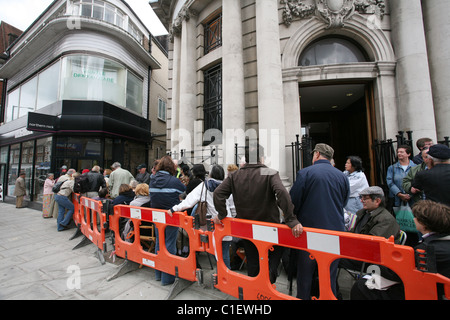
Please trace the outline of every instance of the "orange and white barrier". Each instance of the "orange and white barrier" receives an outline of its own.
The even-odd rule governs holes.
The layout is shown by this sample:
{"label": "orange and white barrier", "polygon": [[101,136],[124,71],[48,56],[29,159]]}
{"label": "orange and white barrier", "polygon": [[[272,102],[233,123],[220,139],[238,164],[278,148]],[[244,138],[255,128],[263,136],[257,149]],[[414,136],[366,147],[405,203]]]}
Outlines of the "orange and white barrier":
{"label": "orange and white barrier", "polygon": [[275,286],[271,285],[269,279],[268,253],[274,245],[308,251],[317,262],[318,266],[320,293],[319,300],[331,300],[336,299],[331,289],[330,270],[331,263],[340,258],[344,258],[363,261],[373,264],[386,266],[393,271],[401,278],[405,288],[405,299],[410,300],[418,300],[437,299],[437,283],[445,284],[446,291],[446,297],[450,299],[450,279],[438,274],[421,272],[415,266],[415,256],[413,248],[395,244],[393,239],[341,232],[308,228],[304,228],[304,232],[298,239],[293,236],[290,228],[284,225],[228,218],[223,220],[223,226],[217,225],[214,232],[215,243],[221,243],[224,236],[230,235],[234,237],[251,240],[258,249],[260,257],[260,271],[257,277],[249,277],[229,270],[223,263],[221,245],[216,245],[216,252],[218,256],[216,288],[230,295],[247,299],[295,299],[295,298],[277,291]]}
{"label": "orange and white barrier", "polygon": [[[102,210],[102,202],[74,195],[75,210],[74,219],[83,234],[101,250],[105,250],[105,233],[107,228],[114,232],[115,247],[114,251],[117,256],[160,271],[168,273],[189,281],[198,281],[197,258],[196,252],[207,252],[217,256],[217,272],[215,276],[215,287],[225,293],[238,298],[255,300],[292,299],[296,298],[280,292],[270,283],[268,257],[274,245],[300,250],[308,251],[311,257],[317,261],[319,274],[320,300],[331,300],[336,299],[331,289],[330,266],[336,260],[342,258],[365,261],[370,264],[386,266],[400,276],[405,288],[405,299],[410,300],[430,300],[437,299],[437,284],[444,284],[446,298],[450,298],[450,279],[435,273],[428,273],[417,269],[415,263],[415,254],[413,248],[395,244],[393,239],[317,229],[304,228],[304,232],[298,239],[293,236],[290,228],[285,225],[230,218],[223,219],[223,225],[215,225],[214,230],[207,231],[199,230],[194,227],[194,218],[178,211],[171,216],[165,210],[119,205],[114,207],[114,214],[108,217]],[[250,277],[230,270],[224,265],[221,241],[226,236],[231,236],[252,241],[258,249],[260,260],[260,273],[255,277]],[[165,245],[165,230],[167,226],[181,227],[188,233],[190,254],[186,258],[170,254]],[[159,232],[159,251],[155,253],[145,251],[140,242],[140,226],[143,221],[153,223]],[[130,242],[120,239],[119,222],[121,218],[130,219],[134,227],[134,241]]]}
{"label": "orange and white barrier", "polygon": [[[168,273],[189,281],[197,281],[196,272],[196,251],[203,251],[200,239],[200,235],[199,231],[193,228],[193,218],[183,213],[174,213],[172,217],[164,210],[119,205],[114,207],[114,214],[111,218],[111,228],[115,234],[115,254],[119,256],[157,270]],[[188,234],[191,254],[186,258],[170,254],[165,245],[165,230],[167,226],[171,226],[183,228]],[[140,241],[140,225],[142,221],[153,223],[159,232],[159,250],[157,254],[145,251],[142,247]],[[134,228],[134,242],[128,242],[121,239],[119,229],[119,222],[120,218],[126,218],[132,221]]]}

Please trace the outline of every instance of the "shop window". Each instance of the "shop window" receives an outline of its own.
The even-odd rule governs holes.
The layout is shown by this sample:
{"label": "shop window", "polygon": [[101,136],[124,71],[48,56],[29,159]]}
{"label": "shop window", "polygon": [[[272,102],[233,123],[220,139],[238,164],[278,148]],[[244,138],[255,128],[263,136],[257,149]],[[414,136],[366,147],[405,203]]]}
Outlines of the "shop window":
{"label": "shop window", "polygon": [[37,102],[36,109],[40,109],[53,103],[58,101],[59,78],[60,66],[60,61],[59,61],[43,71],[39,74],[38,83]]}
{"label": "shop window", "polygon": [[25,172],[26,176],[25,177],[25,183],[27,194],[27,196],[25,196],[25,199],[30,200],[29,196],[33,193],[32,192],[31,186],[32,188],[33,167],[34,147],[34,140],[31,141],[23,142],[22,145],[21,161],[20,168],[20,172]]}
{"label": "shop window", "polygon": [[6,123],[28,115],[28,113],[44,107],[58,100],[59,78],[60,63],[59,61],[38,74],[12,91],[8,95],[8,101],[6,113]]}
{"label": "shop window", "polygon": [[6,122],[9,122],[14,120],[17,119],[19,106],[20,90],[20,88],[19,88],[9,93],[8,97],[6,113]]}
{"label": "shop window", "polygon": [[37,77],[35,77],[30,80],[21,86],[20,97],[20,104],[18,118],[25,116],[31,111],[32,113],[35,109],[37,92]]}
{"label": "shop window", "polygon": [[63,58],[62,83],[62,100],[82,100],[105,101],[118,106],[125,107],[125,93],[126,69],[116,62],[94,56],[80,55],[74,55]]}
{"label": "shop window", "polygon": [[19,175],[20,152],[20,144],[13,144],[15,145],[11,145],[10,152],[9,164],[8,173],[8,182],[7,195],[13,197],[14,195],[15,186],[15,182]]}
{"label": "shop window", "polygon": [[36,141],[35,158],[34,185],[34,193],[33,200],[38,202],[42,202],[43,198],[43,191],[44,184],[48,174],[50,173],[51,160],[52,142],[52,138],[50,137],[48,138],[39,139]]}
{"label": "shop window", "polygon": [[143,81],[130,72],[128,72],[127,77],[127,88],[126,107],[131,110],[141,115],[142,115],[143,95]]}
{"label": "shop window", "polygon": [[104,101],[120,107],[126,108],[142,115],[143,95],[143,81],[120,64],[116,62],[106,59],[100,57],[84,55],[71,55],[63,58],[62,75],[61,100],[81,100]]}

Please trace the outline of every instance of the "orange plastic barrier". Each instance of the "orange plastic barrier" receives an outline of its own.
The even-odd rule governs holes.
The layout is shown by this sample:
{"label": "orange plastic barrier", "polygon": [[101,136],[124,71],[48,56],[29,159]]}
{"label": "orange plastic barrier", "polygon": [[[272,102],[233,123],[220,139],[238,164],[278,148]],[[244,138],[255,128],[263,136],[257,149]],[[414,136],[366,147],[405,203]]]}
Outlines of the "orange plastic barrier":
{"label": "orange plastic barrier", "polygon": [[[111,218],[111,228],[115,234],[115,252],[119,257],[123,257],[129,260],[179,277],[189,281],[198,281],[197,277],[196,258],[195,251],[204,251],[202,240],[200,238],[202,232],[193,228],[193,217],[187,216],[185,213],[175,212],[172,217],[168,215],[166,210],[154,209],[121,205],[114,206],[114,214]],[[170,254],[165,245],[165,230],[167,226],[181,227],[187,232],[189,239],[190,252],[188,257],[185,258]],[[139,227],[142,221],[151,222],[158,228],[159,236],[159,252],[155,254],[144,250],[140,243],[140,231]],[[134,227],[134,242],[128,242],[121,239],[119,231],[119,218],[124,218],[131,219]]]}
{"label": "orange plastic barrier", "polygon": [[[343,258],[365,261],[369,263],[386,266],[393,271],[401,278],[405,288],[405,299],[410,300],[434,300],[438,298],[436,288],[438,283],[444,285],[446,298],[450,298],[450,279],[438,274],[425,272],[417,269],[415,265],[415,256],[413,248],[394,244],[393,238],[389,239],[327,230],[304,228],[304,233],[298,238],[293,237],[291,229],[284,225],[246,220],[227,218],[222,221],[224,225],[215,225],[215,231],[203,231],[194,228],[194,218],[180,212],[173,213],[172,218],[165,210],[119,205],[114,207],[114,215],[109,216],[109,229],[115,233],[115,254],[120,257],[176,276],[189,281],[199,281],[198,276],[196,252],[206,252],[216,255],[218,261],[215,287],[225,293],[238,298],[255,300],[284,299],[296,299],[295,297],[279,292],[269,279],[268,253],[274,245],[308,251],[318,264],[320,295],[319,300],[336,300],[330,285],[330,266],[336,259]],[[251,240],[258,249],[260,258],[260,271],[257,277],[251,277],[229,270],[223,262],[221,240],[228,235],[239,238]],[[75,207],[74,219],[83,234],[101,250],[106,251],[105,234],[108,227],[106,214],[102,213],[102,202],[82,197],[75,194],[73,200]],[[187,232],[189,239],[189,255],[185,258],[170,254],[165,245],[165,229],[168,225],[182,228]],[[144,250],[140,242],[140,229],[141,221],[152,222],[159,231],[159,252],[155,254]],[[120,218],[130,219],[134,227],[134,242],[123,241],[120,236],[119,223]]]}
{"label": "orange plastic barrier", "polygon": [[[413,248],[394,244],[393,238],[389,239],[334,231],[304,228],[304,232],[298,239],[293,236],[290,228],[284,225],[229,218],[223,220],[223,226],[217,224],[213,234],[215,247],[207,251],[211,253],[216,253],[218,257],[216,281],[215,287],[228,294],[242,299],[296,299],[280,292],[269,281],[268,251],[275,245],[308,251],[318,263],[320,294],[319,300],[332,300],[336,299],[331,289],[330,270],[331,263],[337,259],[344,258],[359,260],[388,267],[400,277],[405,287],[405,299],[410,300],[420,300],[437,299],[436,284],[440,283],[444,284],[446,291],[446,297],[450,299],[450,279],[438,274],[422,272],[416,269],[414,252]],[[258,249],[260,258],[260,273],[255,277],[250,277],[229,270],[223,262],[221,243],[223,237],[228,235],[252,241]]]}
{"label": "orange plastic barrier", "polygon": [[74,212],[74,218],[81,232],[93,243],[102,251],[106,251],[106,244],[105,237],[106,231],[105,227],[106,219],[106,214],[102,213],[102,205],[101,201],[92,200],[91,198],[81,197],[78,205],[79,209],[76,215]]}

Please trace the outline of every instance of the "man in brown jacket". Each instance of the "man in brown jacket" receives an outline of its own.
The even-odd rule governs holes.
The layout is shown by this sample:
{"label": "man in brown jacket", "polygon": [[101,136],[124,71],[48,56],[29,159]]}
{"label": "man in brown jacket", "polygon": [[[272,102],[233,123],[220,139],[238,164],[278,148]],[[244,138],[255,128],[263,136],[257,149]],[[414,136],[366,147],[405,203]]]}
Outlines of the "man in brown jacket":
{"label": "man in brown jacket", "polygon": [[16,180],[15,185],[14,196],[16,196],[16,208],[22,208],[23,206],[23,199],[26,194],[25,179],[25,172],[21,172]]}
{"label": "man in brown jacket", "polygon": [[[303,228],[293,213],[294,207],[291,201],[289,194],[283,185],[278,172],[265,166],[261,161],[263,158],[263,147],[246,147],[246,153],[245,157],[246,163],[241,169],[229,175],[217,188],[214,192],[214,204],[220,220],[224,219],[227,215],[226,205],[226,201],[232,193],[237,215],[236,218],[260,221],[274,223],[281,223],[279,207],[284,215],[284,221],[292,230],[294,236],[299,237],[303,231]],[[250,276],[256,276],[259,272],[259,255],[256,247],[250,240],[244,240],[244,248],[246,253],[248,274]],[[269,252],[269,264],[271,283],[275,282],[276,276],[276,271],[283,248],[274,246],[275,251]],[[248,163],[254,153],[259,161],[256,163]]]}

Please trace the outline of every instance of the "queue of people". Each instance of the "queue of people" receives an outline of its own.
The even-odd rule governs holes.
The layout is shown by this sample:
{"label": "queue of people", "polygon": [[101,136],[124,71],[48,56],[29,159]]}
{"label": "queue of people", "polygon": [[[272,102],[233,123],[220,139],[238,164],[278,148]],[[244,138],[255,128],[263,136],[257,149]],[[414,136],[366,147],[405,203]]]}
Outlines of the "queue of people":
{"label": "queue of people", "polygon": [[[285,188],[277,171],[267,167],[264,163],[264,149],[258,144],[246,145],[244,163],[239,167],[228,167],[227,177],[222,166],[213,165],[208,175],[203,164],[195,164],[191,169],[184,164],[179,165],[168,155],[154,162],[150,173],[145,164],[139,165],[136,178],[116,161],[112,166],[112,171],[102,175],[98,166],[81,175],[73,169],[69,169],[56,181],[51,173],[45,182],[43,217],[56,217],[58,231],[69,229],[74,207],[68,197],[79,188],[80,176],[86,175],[87,187],[81,194],[98,200],[111,199],[114,205],[121,204],[167,210],[169,214],[187,210],[195,216],[197,203],[207,202],[207,213],[214,223],[219,224],[227,217],[285,224],[290,227],[294,237],[300,237],[305,227],[357,233],[388,238],[393,236],[396,243],[400,243],[401,228],[388,203],[392,202],[393,208],[406,204],[410,206],[417,232],[407,234],[409,246],[436,246],[437,272],[449,277],[450,271],[450,148],[440,144],[433,145],[427,140],[420,153],[422,161],[418,166],[411,159],[411,147],[400,145],[397,149],[398,161],[388,168],[386,179],[389,190],[387,195],[379,186],[370,186],[363,171],[361,158],[357,156],[348,156],[344,172],[333,166],[334,149],[330,146],[322,143],[317,144],[312,153],[313,165],[300,170],[290,191]],[[298,250],[295,263],[297,278],[297,297],[301,299],[311,299],[318,265],[308,252]],[[380,294],[362,280],[357,282],[352,290],[352,299],[403,299],[401,280],[386,272],[393,281],[392,294],[385,287]],[[244,240],[243,244],[247,261],[247,275],[253,277],[259,274],[259,253],[252,241]],[[338,297],[337,276],[339,268],[360,268],[360,262],[349,260],[336,260],[330,267],[331,288]],[[269,276],[272,283],[276,281],[278,267],[283,255],[284,247],[274,246],[269,255]],[[165,230],[165,245],[170,254],[177,254],[177,244],[178,228],[169,226]],[[230,251],[231,237],[226,237],[222,243],[224,263],[230,268]],[[173,275],[155,271],[156,277],[164,286],[173,283],[175,279]],[[156,253],[160,250],[158,230],[156,229]],[[58,214],[52,214],[52,200],[57,204]]]}

